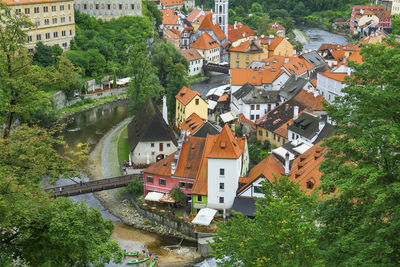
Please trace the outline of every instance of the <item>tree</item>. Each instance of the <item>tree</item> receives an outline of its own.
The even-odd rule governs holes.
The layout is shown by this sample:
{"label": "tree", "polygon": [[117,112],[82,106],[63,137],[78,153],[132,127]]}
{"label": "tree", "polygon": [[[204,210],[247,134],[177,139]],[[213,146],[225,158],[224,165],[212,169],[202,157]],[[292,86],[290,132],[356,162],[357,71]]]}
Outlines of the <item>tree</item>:
{"label": "tree", "polygon": [[135,113],[143,104],[147,98],[147,97],[158,98],[162,91],[162,87],[160,86],[158,78],[155,73],[156,71],[151,64],[148,53],[143,44],[136,44],[129,52],[130,59],[129,66],[129,70],[133,75],[127,89],[129,98],[129,108],[131,112]]}
{"label": "tree", "polygon": [[307,195],[299,189],[299,185],[286,177],[282,177],[271,182],[263,181],[262,190],[265,198],[256,198],[256,207],[255,218],[251,219],[239,213],[233,211],[233,217],[225,223],[217,223],[218,231],[213,243],[209,243],[212,248],[211,254],[218,260],[222,266],[245,266],[313,266],[318,264],[318,245],[316,239],[316,227],[313,221],[313,210],[315,203],[315,197]]}
{"label": "tree", "polygon": [[49,66],[55,64],[56,59],[54,58],[53,53],[52,47],[45,45],[44,45],[41,41],[36,44],[35,51],[32,58],[32,64],[37,65],[44,67]]}
{"label": "tree", "polygon": [[134,179],[128,183],[127,188],[128,192],[132,195],[133,198],[135,198],[139,197],[144,194],[144,189],[143,184],[140,180],[136,179]]}
{"label": "tree", "polygon": [[271,25],[272,21],[269,16],[268,14],[264,14],[260,19],[257,29],[257,31],[259,34],[263,34],[268,35],[271,33],[273,33],[271,30]]}
{"label": "tree", "polygon": [[95,77],[97,79],[95,80],[100,80],[103,76],[105,71],[106,65],[106,61],[104,56],[100,54],[98,50],[96,49],[89,49],[86,54],[87,59],[88,63],[88,67],[86,69],[86,74],[89,76]]}
{"label": "tree", "polygon": [[393,15],[392,18],[392,24],[393,34],[398,35],[400,35],[400,15],[396,14],[398,15]]}
{"label": "tree", "polygon": [[157,6],[153,1],[145,0],[146,1],[142,1],[143,5],[143,14],[149,18],[151,20],[156,22],[155,25],[155,29],[158,29],[159,27],[162,23],[162,15],[161,11],[157,8]]}
{"label": "tree", "polygon": [[26,34],[23,29],[28,29],[34,26],[25,15],[17,15],[13,12],[9,15],[10,9],[2,3],[0,5],[0,25],[7,25],[0,28],[0,96],[2,100],[0,103],[0,124],[5,125],[3,135],[5,137],[9,136],[12,123],[16,117],[21,117],[26,120],[30,120],[30,115],[36,111],[46,101],[46,97],[38,90],[27,81],[27,77],[30,71],[30,59],[28,56],[27,50],[24,46],[25,40],[27,40]]}
{"label": "tree", "polygon": [[184,193],[179,187],[175,186],[176,187],[171,188],[170,193],[169,191],[170,196],[174,199],[176,203],[178,203],[182,202],[186,199],[186,195]]}
{"label": "tree", "polygon": [[362,265],[377,266],[394,266],[398,265],[400,258],[399,250],[400,240],[397,236],[400,231],[400,207],[398,203],[400,196],[400,156],[398,152],[400,148],[400,106],[397,102],[400,98],[400,80],[399,75],[400,67],[398,63],[400,52],[400,44],[393,40],[387,40],[387,44],[372,44],[364,46],[361,51],[363,65],[350,64],[354,71],[352,78],[346,81],[347,86],[342,90],[346,96],[336,98],[334,104],[327,107],[328,113],[337,124],[335,136],[325,141],[327,152],[324,163],[321,167],[323,188],[327,193],[334,187],[338,192],[334,198],[330,198],[322,203],[317,217],[320,222],[320,236],[319,241],[324,253],[324,260],[329,265],[334,258],[335,265],[348,266]]}
{"label": "tree", "polygon": [[[54,135],[58,129],[44,130],[36,126],[32,127],[22,125],[5,138],[0,138],[0,192],[0,228],[0,261],[7,266],[13,260],[19,259],[28,265],[37,266],[85,266],[91,263],[95,266],[102,266],[111,260],[121,262],[122,252],[115,241],[110,240],[112,225],[111,221],[103,221],[100,213],[97,209],[89,208],[82,204],[76,204],[67,198],[52,199],[42,190],[41,181],[45,175],[55,181],[61,173],[66,177],[78,174],[85,164],[87,157],[78,157],[74,159],[58,154],[54,147],[65,145],[60,138],[55,138]],[[87,152],[87,145],[83,151]]]}
{"label": "tree", "polygon": [[169,118],[171,119],[175,117],[176,107],[176,101],[175,97],[181,89],[183,86],[187,86],[188,85],[187,76],[187,67],[180,63],[170,66],[166,79],[167,103]]}

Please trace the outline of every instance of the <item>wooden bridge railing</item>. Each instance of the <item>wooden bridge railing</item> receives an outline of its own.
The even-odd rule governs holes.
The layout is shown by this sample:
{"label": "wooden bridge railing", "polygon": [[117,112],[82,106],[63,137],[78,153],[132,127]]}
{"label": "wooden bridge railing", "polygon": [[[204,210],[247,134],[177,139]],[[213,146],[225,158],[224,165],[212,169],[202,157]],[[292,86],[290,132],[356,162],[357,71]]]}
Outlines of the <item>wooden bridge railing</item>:
{"label": "wooden bridge railing", "polygon": [[109,178],[85,182],[84,184],[80,184],[80,183],[61,186],[50,187],[45,189],[45,192],[51,192],[51,197],[65,197],[83,194],[101,191],[116,188],[123,187],[127,185],[131,181],[134,179],[138,179],[143,181],[143,174],[130,174],[132,175],[127,175]]}

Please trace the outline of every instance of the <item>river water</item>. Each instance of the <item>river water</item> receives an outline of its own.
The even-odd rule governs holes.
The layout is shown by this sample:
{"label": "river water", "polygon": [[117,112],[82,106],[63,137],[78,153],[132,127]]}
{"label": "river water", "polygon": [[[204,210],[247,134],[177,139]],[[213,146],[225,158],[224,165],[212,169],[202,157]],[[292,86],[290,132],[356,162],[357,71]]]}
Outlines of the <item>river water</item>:
{"label": "river water", "polygon": [[[76,114],[70,117],[66,123],[66,127],[62,135],[68,146],[67,150],[76,150],[78,143],[89,143],[92,148],[96,145],[101,138],[116,125],[128,117],[128,107],[126,99],[121,101],[102,105],[93,109]],[[84,201],[88,207],[97,207],[100,211],[104,219],[110,219],[114,222],[115,228],[112,238],[118,241],[122,249],[133,250],[141,250],[145,248],[150,249],[168,260],[168,253],[161,247],[174,244],[175,240],[167,239],[161,236],[143,231],[121,224],[120,220],[105,209],[97,199],[91,194],[84,195],[70,197],[75,201]],[[308,49],[318,49],[322,43],[331,43],[346,44],[347,40],[342,36],[330,33],[317,28],[300,28],[307,36],[309,41],[304,47]],[[228,83],[229,79],[229,75],[213,75],[212,77],[192,84],[191,88],[199,92],[205,96],[210,89]],[[179,266],[184,264],[188,260],[183,257],[178,256],[165,263],[163,266]],[[210,258],[195,266],[216,266],[214,259]],[[63,179],[58,181],[58,185],[70,183],[73,181]],[[126,265],[108,264],[107,267],[122,266]],[[136,266],[147,266],[145,264]],[[69,151],[60,151],[64,153]],[[129,260],[125,259],[124,263]]]}

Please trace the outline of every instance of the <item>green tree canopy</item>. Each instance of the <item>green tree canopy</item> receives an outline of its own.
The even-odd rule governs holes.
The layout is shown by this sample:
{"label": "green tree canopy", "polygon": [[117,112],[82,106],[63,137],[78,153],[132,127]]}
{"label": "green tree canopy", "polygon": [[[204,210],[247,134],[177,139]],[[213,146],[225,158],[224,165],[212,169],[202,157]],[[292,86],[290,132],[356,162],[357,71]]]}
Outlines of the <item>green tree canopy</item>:
{"label": "green tree canopy", "polygon": [[363,61],[362,65],[351,64],[355,71],[351,79],[346,82],[348,86],[342,90],[346,95],[335,99],[335,104],[327,107],[329,114],[337,124],[335,137],[328,139],[325,143],[328,149],[321,171],[325,174],[321,178],[325,190],[329,192],[330,187],[336,187],[338,192],[335,196],[322,203],[318,217],[321,225],[320,230],[320,241],[324,259],[327,265],[334,261],[336,265],[347,266],[363,265],[368,266],[397,266],[400,260],[399,248],[400,242],[398,235],[400,231],[400,208],[398,200],[400,196],[400,107],[399,103],[400,95],[400,80],[399,73],[400,47],[399,43],[393,40],[387,40],[388,44],[373,44],[365,45],[361,51]]}
{"label": "green tree canopy", "polygon": [[169,193],[171,197],[175,200],[175,202],[179,203],[185,200],[186,198],[186,196],[182,190],[177,186],[176,186],[172,188],[171,189]]}
{"label": "green tree canopy", "polygon": [[221,266],[261,266],[315,266],[318,262],[318,245],[316,239],[316,226],[313,221],[313,209],[315,205],[315,198],[307,195],[299,189],[299,184],[284,177],[274,180],[272,184],[263,181],[262,190],[266,198],[256,198],[256,209],[255,218],[251,219],[237,212],[225,223],[218,223],[218,232],[214,239],[214,243],[209,243],[212,248],[211,254],[219,261]]}
{"label": "green tree canopy", "polygon": [[135,198],[139,197],[144,194],[144,189],[143,184],[140,180],[136,179],[133,179],[132,181],[128,183],[127,188],[128,192],[132,195],[133,198]]}

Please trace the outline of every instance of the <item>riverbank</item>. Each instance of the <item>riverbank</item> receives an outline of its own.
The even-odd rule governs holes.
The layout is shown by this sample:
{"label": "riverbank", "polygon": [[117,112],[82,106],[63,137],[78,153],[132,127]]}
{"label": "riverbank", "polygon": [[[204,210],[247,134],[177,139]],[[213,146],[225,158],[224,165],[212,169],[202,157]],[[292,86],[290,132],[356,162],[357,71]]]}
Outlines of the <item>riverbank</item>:
{"label": "riverbank", "polygon": [[[124,189],[114,189],[93,194],[109,212],[120,219],[123,224],[152,233],[154,233],[165,236],[173,236],[177,238],[183,238],[180,233],[161,225],[157,225],[150,221],[140,216],[127,199],[125,194]],[[127,118],[112,129],[106,134],[100,140],[94,149],[90,154],[90,161],[87,169],[90,174],[91,179],[100,179],[108,177],[117,176],[121,175],[118,161],[117,150],[117,145],[120,134],[132,118]],[[161,253],[160,264],[181,264],[197,262],[203,258],[196,252],[196,248],[190,247],[184,247],[185,256],[180,255],[183,249],[170,252]]]}

